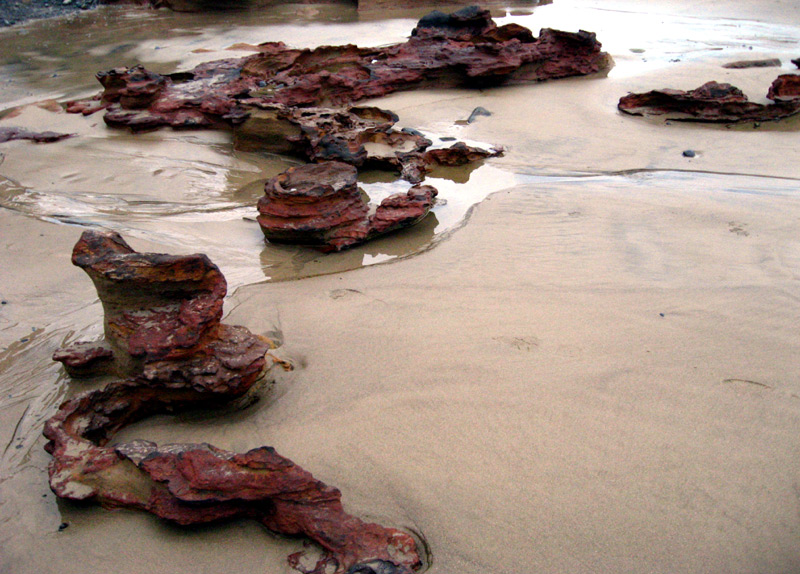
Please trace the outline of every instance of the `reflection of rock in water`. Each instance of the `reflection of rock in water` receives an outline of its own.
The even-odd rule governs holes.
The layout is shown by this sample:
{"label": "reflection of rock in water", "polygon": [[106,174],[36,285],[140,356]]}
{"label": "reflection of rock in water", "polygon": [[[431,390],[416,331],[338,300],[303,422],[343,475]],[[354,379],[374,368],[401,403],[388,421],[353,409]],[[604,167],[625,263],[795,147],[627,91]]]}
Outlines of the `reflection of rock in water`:
{"label": "reflection of rock in water", "polygon": [[[117,233],[86,231],[73,249],[73,263],[83,268],[94,282],[104,308],[104,340],[98,343],[73,345],[57,352],[54,358],[64,363],[70,373],[125,372],[130,378],[78,396],[62,404],[45,426],[46,450],[54,456],[49,466],[50,487],[62,499],[99,501],[104,507],[141,509],[182,525],[202,524],[232,518],[252,518],[278,533],[306,536],[318,543],[325,552],[313,571],[342,573],[375,561],[392,564],[391,573],[408,574],[420,564],[414,540],[401,531],[362,521],[344,512],[339,491],[315,479],[312,475],[268,447],[255,448],[243,454],[225,451],[207,444],[158,445],[143,440],[107,445],[120,428],[150,415],[176,412],[195,406],[214,408],[245,397],[257,382],[266,364],[265,355],[273,342],[252,334],[245,327],[233,327],[220,323],[227,285],[218,268],[204,255],[177,256],[135,253]],[[291,565],[300,567],[299,554],[288,557]]]}
{"label": "reflection of rock in water", "polygon": [[366,265],[392,260],[421,252],[434,243],[434,231],[439,223],[435,212],[431,212],[418,224],[401,232],[388,235],[338,253],[322,254],[313,248],[268,243],[261,253],[261,266],[266,277],[273,281],[283,281],[341,272],[359,268]]}

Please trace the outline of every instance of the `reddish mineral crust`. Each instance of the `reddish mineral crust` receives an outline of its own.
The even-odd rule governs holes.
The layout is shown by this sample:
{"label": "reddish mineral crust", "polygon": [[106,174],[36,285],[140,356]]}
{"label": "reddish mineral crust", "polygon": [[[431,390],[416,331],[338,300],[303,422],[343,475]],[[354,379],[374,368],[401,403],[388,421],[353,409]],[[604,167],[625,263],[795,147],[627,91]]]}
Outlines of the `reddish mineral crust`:
{"label": "reddish mineral crust", "polygon": [[438,193],[433,187],[416,185],[405,194],[395,194],[383,200],[373,215],[369,216],[369,207],[357,185],[357,169],[350,165],[333,161],[294,167],[270,179],[265,185],[265,195],[258,201],[258,221],[268,241],[316,246],[324,251],[337,251],[366,241],[376,236],[415,224],[428,214]]}
{"label": "reddish mineral crust", "polygon": [[[86,231],[74,248],[73,262],[84,269],[94,281],[105,310],[105,343],[76,345],[55,354],[73,372],[101,360],[114,362],[100,365],[127,373],[131,378],[65,401],[45,426],[46,450],[54,456],[49,466],[50,486],[59,497],[75,500],[93,500],[109,508],[136,508],[183,525],[206,523],[236,517],[252,518],[279,534],[304,535],[321,545],[325,553],[312,573],[353,571],[368,572],[373,566],[397,574],[408,574],[420,564],[414,540],[404,532],[361,521],[343,511],[340,492],[315,479],[312,475],[266,446],[241,454],[225,451],[206,444],[159,445],[141,440],[107,446],[115,433],[126,425],[153,414],[172,413],[194,406],[220,407],[246,395],[263,371],[270,342],[242,328],[219,323],[226,286],[224,277],[205,255],[178,256],[135,253],[117,233]],[[300,568],[296,555],[289,562]]]}
{"label": "reddish mineral crust", "polygon": [[205,63],[187,72],[162,76],[138,67],[97,74],[105,90],[93,99],[69,103],[68,111],[89,113],[106,107],[105,121],[111,125],[128,126],[134,129],[150,129],[160,126],[182,127],[235,125],[245,120],[254,105],[281,104],[292,107],[323,106],[345,106],[362,99],[379,97],[396,91],[429,87],[484,87],[508,83],[521,83],[595,73],[610,66],[610,59],[591,32],[569,33],[544,28],[536,39],[530,31],[517,25],[497,27],[487,10],[469,7],[448,16],[437,11],[422,19],[407,42],[381,48],[361,48],[352,45],[320,47],[312,50],[289,48],[282,43],[266,43],[258,46],[259,52],[249,57]]}
{"label": "reddish mineral crust", "polygon": [[782,119],[800,112],[800,75],[782,75],[775,80],[769,90],[768,97],[775,103],[765,105],[752,102],[737,88],[727,83],[709,82],[694,90],[684,91],[670,89],[656,90],[645,93],[633,93],[621,98],[617,107],[623,112],[634,115],[662,116],[680,121],[723,122],[767,121]]}

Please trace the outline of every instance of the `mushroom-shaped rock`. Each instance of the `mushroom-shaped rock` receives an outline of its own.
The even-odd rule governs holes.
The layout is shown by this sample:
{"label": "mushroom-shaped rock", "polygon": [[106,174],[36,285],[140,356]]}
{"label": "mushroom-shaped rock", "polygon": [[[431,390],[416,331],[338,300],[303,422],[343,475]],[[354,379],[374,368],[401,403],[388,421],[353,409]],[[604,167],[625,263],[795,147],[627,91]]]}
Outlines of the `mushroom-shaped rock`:
{"label": "mushroom-shaped rock", "polygon": [[[150,415],[180,412],[193,407],[216,408],[230,405],[252,390],[264,368],[271,342],[242,328],[219,323],[226,282],[218,268],[203,255],[177,256],[134,252],[117,233],[86,231],[75,247],[72,261],[84,269],[94,281],[105,312],[105,342],[79,345],[57,352],[56,356],[72,373],[88,366],[126,372],[131,377],[65,401],[45,425],[46,449],[53,457],[48,468],[51,490],[63,499],[100,502],[104,507],[139,509],[182,525],[202,524],[232,518],[253,518],[277,533],[306,536],[320,545],[324,554],[312,572],[341,574],[368,564],[384,564],[398,574],[408,574],[421,563],[412,537],[398,530],[362,521],[344,511],[339,490],[325,484],[270,447],[259,447],[242,454],[226,451],[207,444],[158,445],[144,440],[108,445],[115,433],[125,426]],[[298,555],[291,555],[288,562],[300,569]]]}

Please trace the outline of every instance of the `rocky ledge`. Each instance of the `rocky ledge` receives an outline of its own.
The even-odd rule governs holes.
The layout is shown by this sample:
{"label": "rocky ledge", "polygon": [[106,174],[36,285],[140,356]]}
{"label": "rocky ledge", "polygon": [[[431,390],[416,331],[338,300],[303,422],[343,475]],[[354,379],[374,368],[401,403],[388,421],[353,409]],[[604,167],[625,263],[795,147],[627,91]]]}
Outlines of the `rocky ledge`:
{"label": "rocky ledge", "polygon": [[111,125],[145,130],[161,126],[184,127],[222,127],[242,124],[256,107],[275,104],[291,107],[348,106],[360,100],[379,97],[401,90],[426,88],[471,87],[477,88],[540,81],[595,73],[609,67],[610,59],[591,32],[569,33],[545,28],[537,38],[526,28],[513,24],[497,27],[488,10],[470,7],[448,15],[436,11],[421,19],[407,42],[379,48],[360,48],[354,45],[324,46],[314,49],[293,49],[281,43],[269,42],[252,47],[257,53],[247,57],[204,63],[189,71],[166,75],[157,74],[140,67],[116,69],[96,75],[105,90],[93,98],[71,102],[67,111],[89,114],[105,109],[105,120]]}
{"label": "rocky ledge", "polygon": [[[221,271],[203,255],[176,256],[134,252],[117,233],[86,231],[73,249],[73,262],[84,269],[94,281],[105,311],[103,342],[85,343],[58,351],[54,358],[64,363],[70,373],[105,372],[125,373],[129,378],[67,400],[45,425],[46,449],[53,457],[49,467],[50,486],[56,495],[68,500],[94,501],[106,507],[144,510],[183,526],[243,517],[256,520],[274,532],[307,537],[320,545],[324,554],[311,572],[315,574],[351,572],[409,574],[421,564],[413,538],[398,530],[363,521],[344,512],[340,493],[265,445],[242,454],[225,451],[207,444],[160,445],[140,439],[110,446],[109,442],[120,428],[153,414],[174,413],[194,407],[219,408],[244,398],[255,386],[266,365],[271,342],[242,328],[220,323],[226,283]],[[305,573],[298,555],[291,555],[288,562]]]}
{"label": "rocky ledge", "polygon": [[762,104],[751,102],[741,90],[727,83],[709,82],[693,90],[687,91],[668,89],[656,90],[645,93],[633,93],[621,98],[618,105],[619,110],[627,114],[647,116],[658,116],[670,120],[726,123],[757,122],[779,120],[797,114],[800,110],[800,75],[786,74],[778,77],[770,86],[767,96],[774,103]]}

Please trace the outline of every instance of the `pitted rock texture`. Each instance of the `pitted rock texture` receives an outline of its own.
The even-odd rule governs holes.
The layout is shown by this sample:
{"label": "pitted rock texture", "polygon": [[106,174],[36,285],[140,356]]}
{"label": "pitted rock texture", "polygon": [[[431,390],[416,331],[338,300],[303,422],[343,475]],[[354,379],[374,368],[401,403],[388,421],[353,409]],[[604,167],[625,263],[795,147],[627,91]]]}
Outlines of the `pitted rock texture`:
{"label": "pitted rock texture", "polygon": [[[135,253],[117,233],[86,231],[75,247],[72,261],[83,268],[94,281],[105,310],[105,342],[86,344],[59,351],[57,356],[72,373],[88,366],[125,372],[131,377],[66,401],[45,425],[46,449],[53,457],[49,466],[50,487],[60,497],[72,500],[92,500],[110,508],[140,509],[182,525],[200,524],[241,517],[254,519],[277,533],[306,536],[320,545],[324,553],[314,569],[313,574],[359,572],[376,564],[398,574],[408,574],[420,564],[414,540],[402,531],[362,521],[344,512],[340,491],[321,482],[270,447],[258,447],[240,455],[205,444],[158,445],[140,440],[109,446],[109,442],[120,428],[150,415],[177,412],[193,407],[220,408],[246,396],[264,370],[271,342],[244,329],[219,323],[226,283],[218,268],[203,255],[178,256]],[[298,555],[290,556],[288,562],[301,570]]]}
{"label": "pitted rock texture", "polygon": [[694,90],[684,91],[670,89],[656,90],[645,93],[633,93],[621,98],[617,107],[623,112],[634,115],[655,116],[662,116],[666,119],[681,121],[720,122],[724,123],[755,122],[777,120],[794,115],[800,111],[800,75],[780,75],[770,87],[767,97],[775,102],[767,105],[752,102],[737,88],[728,83],[709,82]]}
{"label": "pitted rock texture", "polygon": [[406,194],[395,194],[383,200],[372,215],[363,193],[357,186],[357,169],[350,165],[333,161],[294,167],[270,179],[265,185],[265,194],[258,202],[258,221],[268,241],[314,246],[323,251],[338,251],[364,242],[375,237],[415,224],[427,215],[434,203],[437,192],[432,186],[415,185]]}

